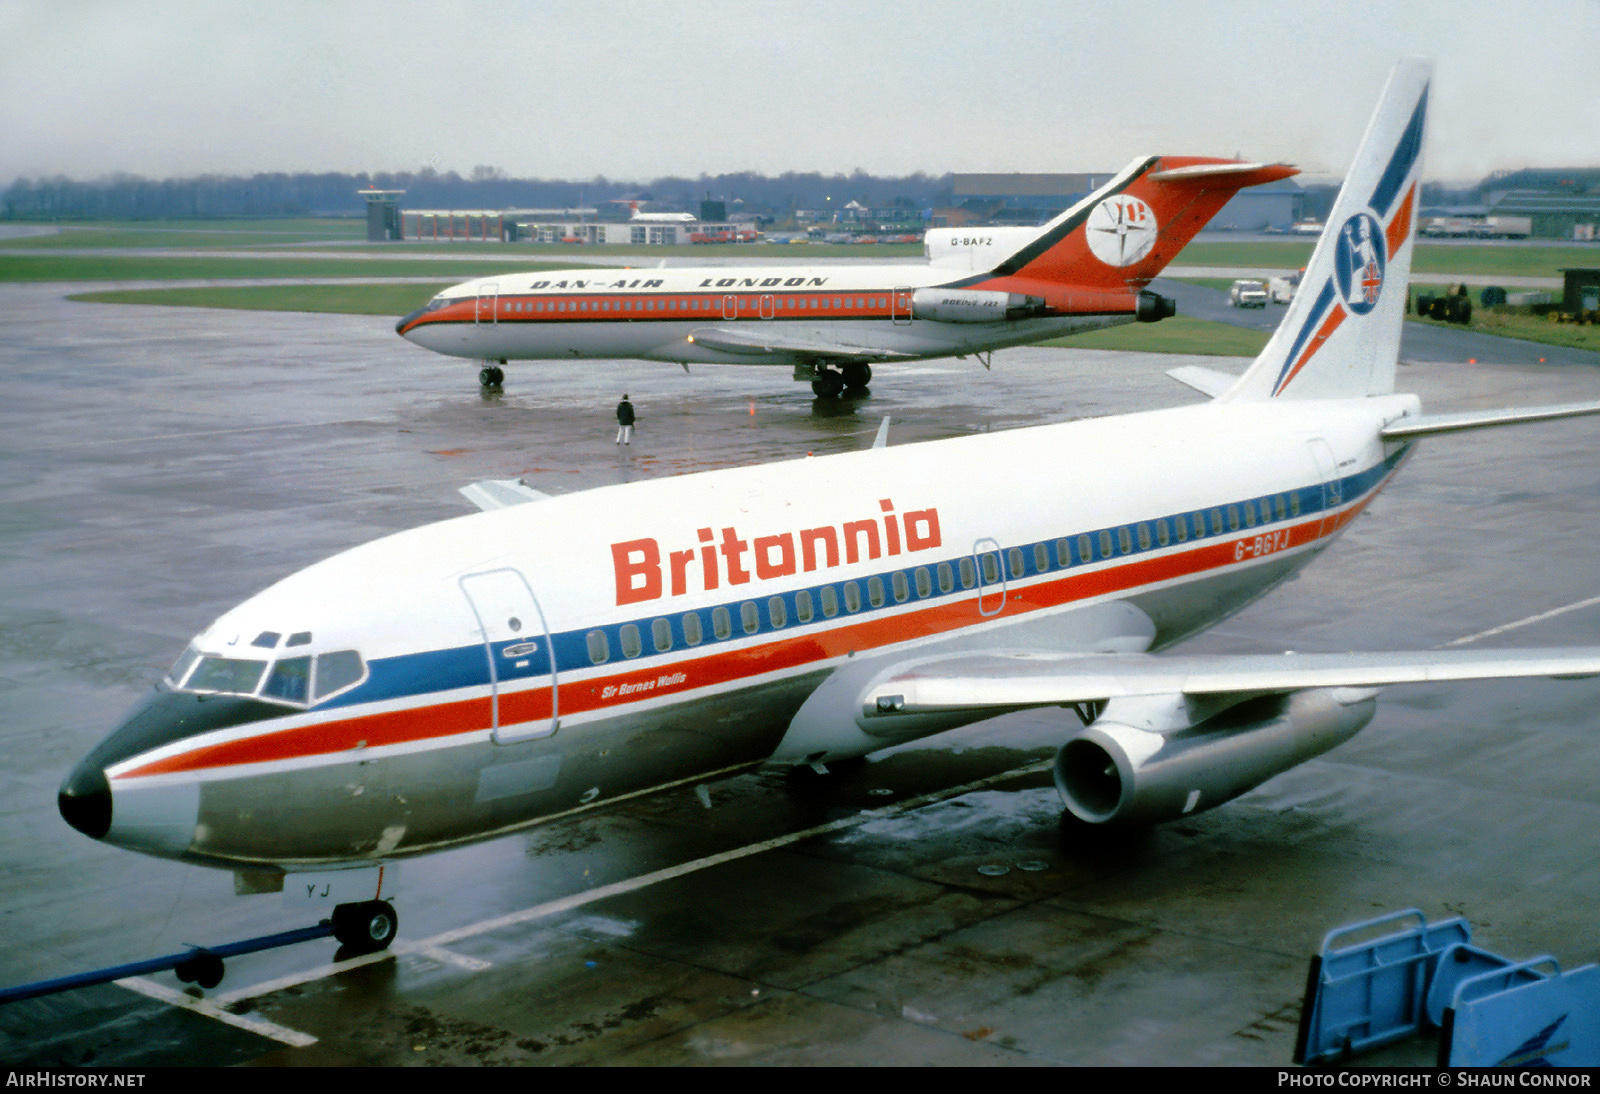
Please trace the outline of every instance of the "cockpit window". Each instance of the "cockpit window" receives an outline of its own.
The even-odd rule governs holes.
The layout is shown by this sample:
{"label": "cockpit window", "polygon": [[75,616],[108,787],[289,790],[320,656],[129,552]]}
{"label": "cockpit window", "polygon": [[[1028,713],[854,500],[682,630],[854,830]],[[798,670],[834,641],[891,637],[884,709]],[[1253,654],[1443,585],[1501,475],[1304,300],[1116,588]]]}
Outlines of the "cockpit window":
{"label": "cockpit window", "polygon": [[312,661],[312,657],[281,658],[274,665],[262,690],[263,698],[279,699],[296,704],[304,704],[309,696]]}
{"label": "cockpit window", "polygon": [[204,656],[187,681],[185,690],[245,695],[254,694],[260,684],[268,663],[260,660]]}
{"label": "cockpit window", "polygon": [[317,656],[306,654],[269,661],[206,655],[191,645],[166,674],[165,683],[176,690],[200,693],[253,697],[303,708],[319,703],[360,683],[367,675],[365,663],[359,653],[353,650],[334,651]]}
{"label": "cockpit window", "polygon": [[365,676],[365,667],[359,654],[354,650],[326,653],[317,659],[316,701],[320,701],[360,681]]}
{"label": "cockpit window", "polygon": [[198,650],[191,644],[167,672],[165,679],[168,684],[176,688],[181,685],[191,669],[201,656]]}

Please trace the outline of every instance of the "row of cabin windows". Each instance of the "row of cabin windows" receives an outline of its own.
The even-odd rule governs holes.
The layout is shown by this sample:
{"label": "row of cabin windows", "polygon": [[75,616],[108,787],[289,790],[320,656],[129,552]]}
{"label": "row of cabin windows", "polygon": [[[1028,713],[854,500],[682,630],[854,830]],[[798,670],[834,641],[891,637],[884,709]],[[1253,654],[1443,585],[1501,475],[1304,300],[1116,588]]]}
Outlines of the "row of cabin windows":
{"label": "row of cabin windows", "polygon": [[[864,583],[854,580],[793,593],[793,622],[804,625],[818,618],[834,618],[841,610],[850,615],[867,606],[879,609],[891,601],[902,604],[913,598],[923,599],[931,596],[936,582],[941,593],[953,592],[957,585],[968,590],[978,585],[978,564],[969,556],[954,562],[940,562],[935,566],[868,577]],[[718,641],[732,637],[736,627],[748,636],[761,631],[761,603],[747,600],[733,609],[724,605],[710,609],[710,630]],[[675,647],[673,623],[663,616],[649,623],[649,637],[655,652],[667,652]],[[703,613],[693,610],[679,617],[684,646],[695,647],[705,640]],[[619,627],[619,642],[623,658],[637,657],[643,652],[644,635],[639,624],[629,623]],[[778,595],[765,600],[767,627],[776,630],[789,625],[790,609],[788,598]],[[590,662],[601,665],[612,657],[607,632],[596,629],[586,635]],[[998,581],[998,565],[992,555],[982,559],[985,584]]]}
{"label": "row of cabin windows", "polygon": [[[501,306],[502,313],[633,312],[648,311],[696,311],[722,313],[723,297],[691,297],[683,299],[628,301],[599,300],[595,301],[512,301]],[[786,297],[773,299],[776,306],[792,310],[822,309],[831,306],[827,297]],[[832,297],[831,308],[889,308],[890,299],[881,297]],[[755,298],[748,295],[738,295],[740,309],[749,310],[755,306]]]}
{"label": "row of cabin windows", "polygon": [[[1055,540],[1056,568],[1134,553],[1135,545],[1142,551],[1300,516],[1301,508],[1298,494],[1280,495],[1101,531]],[[794,593],[794,623],[806,625],[819,616],[832,619],[842,609],[847,613],[858,613],[865,604],[878,609],[893,599],[896,604],[932,596],[936,582],[941,595],[979,585],[994,585],[1001,581],[1001,552],[990,552],[887,575],[868,577],[864,584],[855,580]],[[723,605],[710,609],[710,630],[718,641],[733,637],[736,625],[746,636],[761,631],[760,602],[751,600],[732,608]],[[660,617],[648,624],[649,640],[656,653],[670,652],[677,644],[671,619]],[[705,621],[700,611],[689,611],[678,618],[684,646],[695,647],[705,640]],[[645,637],[640,624],[629,623],[619,629],[620,652],[625,659],[643,654]],[[592,664],[604,664],[613,656],[607,632],[597,629],[587,634],[588,653]],[[772,596],[765,601],[768,627],[775,630],[789,625],[790,605],[784,596]],[[1013,579],[1027,575],[1027,548],[1013,547],[1005,552],[1006,577]],[[1031,546],[1034,573],[1052,570],[1049,545],[1041,541]]]}

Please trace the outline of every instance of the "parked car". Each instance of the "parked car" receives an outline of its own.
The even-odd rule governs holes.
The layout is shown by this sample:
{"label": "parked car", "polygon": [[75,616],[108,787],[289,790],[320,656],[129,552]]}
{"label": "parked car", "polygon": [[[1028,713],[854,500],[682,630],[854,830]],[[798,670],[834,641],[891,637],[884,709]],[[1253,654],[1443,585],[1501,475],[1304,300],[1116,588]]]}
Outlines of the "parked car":
{"label": "parked car", "polygon": [[1258,280],[1235,280],[1228,293],[1229,301],[1233,306],[1243,308],[1255,307],[1264,308],[1268,301],[1267,289],[1263,282]]}

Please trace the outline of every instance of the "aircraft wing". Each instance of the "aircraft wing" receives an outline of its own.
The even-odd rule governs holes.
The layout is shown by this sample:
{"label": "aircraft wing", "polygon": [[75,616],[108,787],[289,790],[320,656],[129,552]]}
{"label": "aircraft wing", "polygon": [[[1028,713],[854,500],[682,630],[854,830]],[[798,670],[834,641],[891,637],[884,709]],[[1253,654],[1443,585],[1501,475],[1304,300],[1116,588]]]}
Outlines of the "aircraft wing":
{"label": "aircraft wing", "polygon": [[527,486],[520,480],[485,480],[460,488],[459,492],[480,509],[486,511],[547,499],[552,496]]}
{"label": "aircraft wing", "polygon": [[1375,688],[1388,685],[1453,680],[1523,677],[1577,678],[1600,675],[1600,646],[1522,650],[1463,650],[1375,653],[1163,656],[1144,654],[1057,657],[1024,653],[957,656],[904,667],[869,688],[862,697],[865,711],[876,715],[927,714],[993,709],[996,713],[1031,707],[1103,702],[1122,697],[1160,695],[1245,698],[1317,688]]}
{"label": "aircraft wing", "polygon": [[777,332],[754,334],[740,330],[713,327],[696,330],[687,337],[692,343],[725,352],[744,355],[789,354],[843,361],[865,362],[912,359],[914,354],[819,338],[798,337]]}

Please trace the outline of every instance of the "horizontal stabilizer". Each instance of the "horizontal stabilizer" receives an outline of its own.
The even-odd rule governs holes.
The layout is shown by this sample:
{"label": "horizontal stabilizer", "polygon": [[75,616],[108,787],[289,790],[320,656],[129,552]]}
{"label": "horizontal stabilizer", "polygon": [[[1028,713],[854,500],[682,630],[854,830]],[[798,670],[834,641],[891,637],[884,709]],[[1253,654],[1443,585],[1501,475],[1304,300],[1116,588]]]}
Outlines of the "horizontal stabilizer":
{"label": "horizontal stabilizer", "polygon": [[1283,164],[1267,164],[1243,162],[1222,162],[1197,164],[1152,172],[1148,177],[1153,181],[1174,183],[1211,181],[1221,179],[1232,185],[1242,187],[1275,181],[1298,172]]}
{"label": "horizontal stabilizer", "polygon": [[481,510],[487,511],[505,508],[510,506],[549,499],[550,495],[529,487],[520,480],[485,480],[460,488],[459,492]]}
{"label": "horizontal stabilizer", "polygon": [[1226,391],[1239,379],[1238,375],[1200,366],[1184,366],[1167,371],[1167,375],[1193,389],[1214,398]]}
{"label": "horizontal stabilizer", "polygon": [[860,361],[865,362],[911,358],[912,354],[817,338],[811,339],[773,333],[754,334],[741,330],[725,328],[702,328],[687,336],[689,341],[699,346],[738,355],[790,354],[840,361]]}
{"label": "horizontal stabilizer", "polygon": [[1116,655],[1059,657],[1027,654],[963,656],[932,661],[900,671],[870,688],[863,698],[866,711],[878,714],[927,714],[988,709],[998,712],[1033,707],[1102,702],[1122,697],[1168,695],[1247,698],[1317,688],[1373,688],[1396,684],[1517,677],[1578,678],[1600,674],[1600,646],[1538,650],[1466,650],[1362,653],[1188,656]]}
{"label": "horizontal stabilizer", "polygon": [[1482,428],[1600,414],[1600,402],[1584,402],[1529,408],[1512,408],[1490,411],[1476,411],[1402,418],[1384,427],[1381,436],[1387,441],[1473,430]]}

